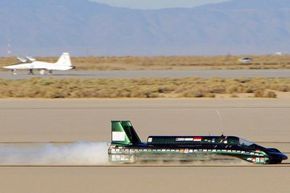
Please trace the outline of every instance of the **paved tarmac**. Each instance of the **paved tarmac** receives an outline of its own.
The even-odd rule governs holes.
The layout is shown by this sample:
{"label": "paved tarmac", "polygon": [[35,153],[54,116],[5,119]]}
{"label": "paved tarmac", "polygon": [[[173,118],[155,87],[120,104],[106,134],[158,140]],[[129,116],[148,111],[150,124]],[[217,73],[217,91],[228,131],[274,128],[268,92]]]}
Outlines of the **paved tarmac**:
{"label": "paved tarmac", "polygon": [[128,71],[81,71],[77,70],[67,71],[60,72],[60,71],[53,72],[53,75],[40,75],[36,70],[34,75],[28,75],[26,71],[18,71],[16,76],[10,73],[12,72],[2,71],[0,73],[0,79],[26,79],[34,77],[42,77],[65,78],[173,78],[194,77],[209,78],[213,77],[228,78],[239,78],[246,77],[244,78],[259,77],[290,77],[290,70],[285,70],[281,69],[275,70],[208,70],[198,70],[150,70]]}

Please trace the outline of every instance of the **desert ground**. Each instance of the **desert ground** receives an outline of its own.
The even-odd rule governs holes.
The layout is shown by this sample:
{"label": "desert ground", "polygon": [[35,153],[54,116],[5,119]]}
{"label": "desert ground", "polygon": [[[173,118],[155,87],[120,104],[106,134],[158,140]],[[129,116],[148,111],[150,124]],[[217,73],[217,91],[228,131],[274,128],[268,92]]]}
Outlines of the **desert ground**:
{"label": "desert ground", "polygon": [[[290,99],[152,99],[148,100],[142,99],[64,99],[49,100],[37,99],[1,99],[0,104],[0,141],[5,144],[32,143],[62,142],[88,141],[95,142],[99,141],[106,142],[110,140],[110,120],[122,119],[131,120],[135,128],[144,141],[148,135],[218,135],[223,134],[240,136],[260,143],[264,146],[274,146],[289,155],[290,149]],[[275,167],[269,166],[260,166],[232,164],[218,165],[207,165],[199,164],[190,166],[184,165],[165,167],[138,167],[80,166],[61,166],[57,167],[47,166],[38,167],[18,166],[0,166],[0,182],[1,192],[9,193],[54,192],[85,193],[102,192],[174,192],[222,192],[226,193],[235,192],[264,192],[287,193],[290,189],[289,181],[290,177],[289,160]]]}

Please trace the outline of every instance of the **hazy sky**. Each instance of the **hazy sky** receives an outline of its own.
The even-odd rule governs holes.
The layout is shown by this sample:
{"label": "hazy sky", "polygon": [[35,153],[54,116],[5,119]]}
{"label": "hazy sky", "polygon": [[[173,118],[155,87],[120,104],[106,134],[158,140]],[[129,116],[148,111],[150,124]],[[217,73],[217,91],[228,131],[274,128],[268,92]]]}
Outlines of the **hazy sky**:
{"label": "hazy sky", "polygon": [[211,3],[216,3],[226,1],[228,0],[90,0],[93,1],[109,4],[115,6],[127,7],[131,8],[148,9],[168,8],[175,7],[192,7],[204,4]]}

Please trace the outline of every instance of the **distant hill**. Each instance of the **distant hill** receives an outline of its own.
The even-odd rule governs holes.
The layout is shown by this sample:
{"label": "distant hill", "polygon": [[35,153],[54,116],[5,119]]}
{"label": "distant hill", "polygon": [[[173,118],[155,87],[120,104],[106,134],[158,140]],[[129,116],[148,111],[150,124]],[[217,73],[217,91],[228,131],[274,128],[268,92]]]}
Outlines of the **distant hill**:
{"label": "distant hill", "polygon": [[[252,53],[257,54],[272,53],[278,51],[290,53],[290,0],[237,0],[216,4],[211,4],[193,8],[184,8],[153,10],[137,10],[113,7],[83,0],[0,0],[0,21],[1,25],[0,36],[0,55],[7,55],[7,49],[11,49],[13,55],[56,55],[63,51],[69,51],[76,55],[191,55],[244,54]],[[9,43],[11,48],[7,48]]]}

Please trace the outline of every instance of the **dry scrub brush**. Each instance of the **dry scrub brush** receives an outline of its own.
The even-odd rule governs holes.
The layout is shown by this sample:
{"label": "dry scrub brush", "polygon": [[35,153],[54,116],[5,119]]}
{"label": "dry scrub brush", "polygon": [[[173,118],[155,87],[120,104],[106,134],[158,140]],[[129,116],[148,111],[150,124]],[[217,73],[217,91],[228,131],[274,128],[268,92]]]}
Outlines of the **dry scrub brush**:
{"label": "dry scrub brush", "polygon": [[214,97],[218,94],[229,94],[234,97],[241,93],[251,93],[256,97],[268,97],[275,98],[276,94],[275,91],[288,92],[290,91],[290,79],[282,78],[273,79],[273,78],[232,79],[210,78],[212,79],[192,78],[186,78],[174,79],[170,78],[152,79],[70,79],[34,78],[27,80],[0,80],[0,97],[4,98],[11,97],[22,98],[20,97],[39,98],[133,98],[148,98],[165,97],[169,98],[192,97]]}

